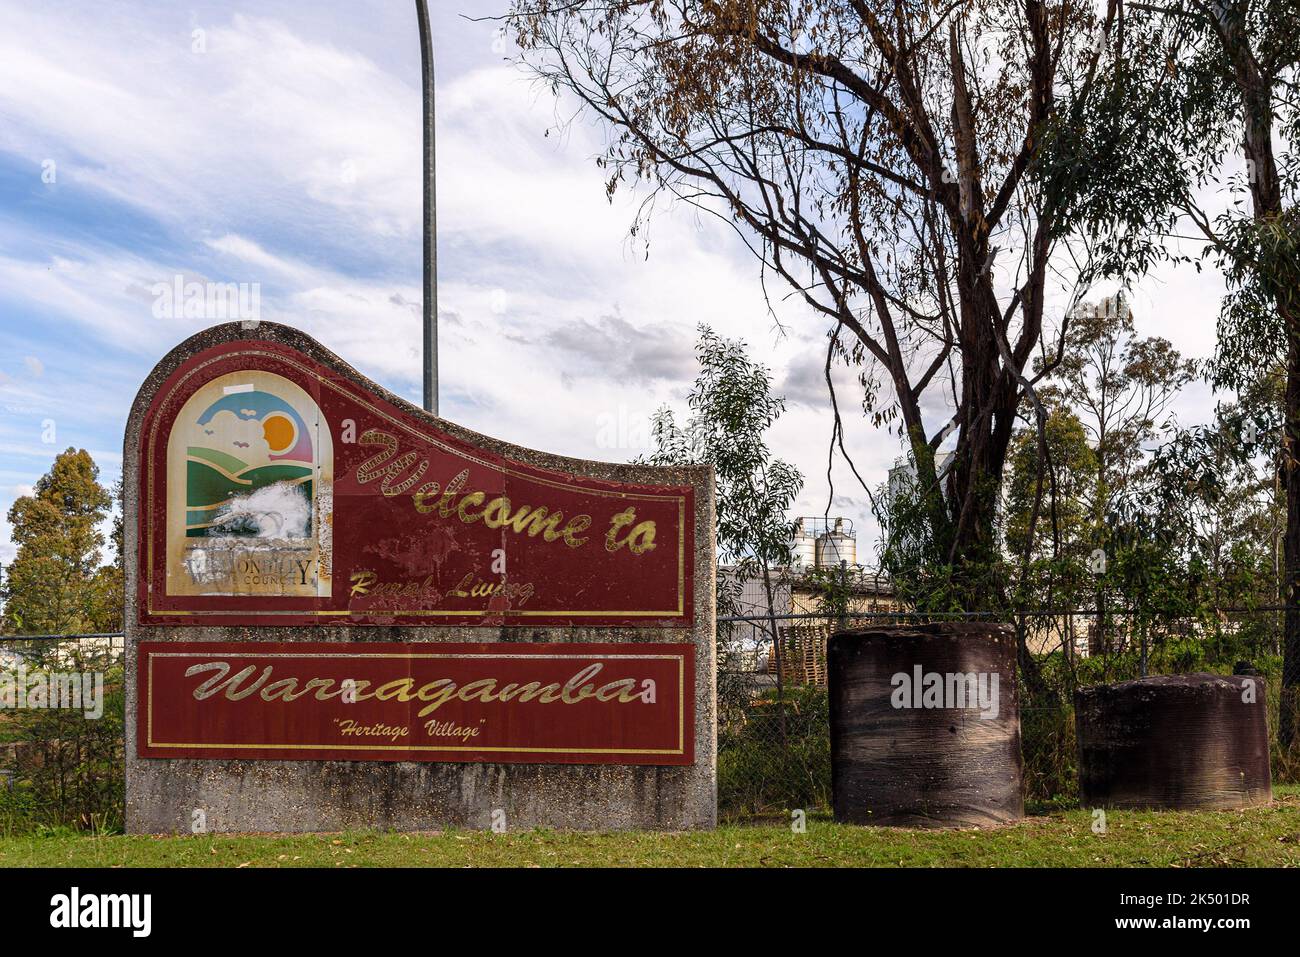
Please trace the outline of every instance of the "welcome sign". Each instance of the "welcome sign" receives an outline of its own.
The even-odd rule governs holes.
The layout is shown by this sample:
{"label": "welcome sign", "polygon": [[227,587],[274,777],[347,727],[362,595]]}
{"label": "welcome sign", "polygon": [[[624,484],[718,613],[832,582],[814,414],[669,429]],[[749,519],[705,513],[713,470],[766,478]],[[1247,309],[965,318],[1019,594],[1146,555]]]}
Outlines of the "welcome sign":
{"label": "welcome sign", "polygon": [[693,489],[619,482],[537,468],[455,439],[308,357],[273,342],[226,343],[191,356],[163,385],[142,427],[140,541],[145,572],[138,585],[141,623],[272,624],[391,624],[396,622],[489,625],[517,619],[536,624],[623,624],[653,620],[684,628],[693,615]]}
{"label": "welcome sign", "polygon": [[126,568],[126,827],[131,833],[189,832],[197,815],[209,831],[329,831],[353,828],[533,827],[678,829],[713,826],[716,818],[716,728],[712,471],[575,460],[504,442],[436,418],[362,376],[311,338],[282,325],[228,323],[196,334],[164,357],[142,386],[128,420],[124,450]]}
{"label": "welcome sign", "polygon": [[694,648],[679,644],[399,644],[142,642],[139,647],[141,708],[138,715],[140,754],[145,757],[250,758],[275,760],[498,761],[688,765],[693,761]]}

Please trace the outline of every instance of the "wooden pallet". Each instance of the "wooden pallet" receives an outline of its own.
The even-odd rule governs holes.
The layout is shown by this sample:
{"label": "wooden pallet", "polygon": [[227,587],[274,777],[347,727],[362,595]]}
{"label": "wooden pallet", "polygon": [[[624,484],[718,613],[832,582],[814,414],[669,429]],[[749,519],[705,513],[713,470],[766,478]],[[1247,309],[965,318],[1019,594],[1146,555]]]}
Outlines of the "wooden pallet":
{"label": "wooden pallet", "polygon": [[[777,627],[781,643],[783,684],[827,687],[827,641],[832,634],[845,628],[862,627],[870,623],[891,624],[896,620],[878,617],[860,618],[851,615],[843,620],[809,622]],[[769,643],[766,672],[771,675],[777,675],[775,650]]]}
{"label": "wooden pallet", "polygon": [[[777,628],[781,646],[781,679],[785,684],[825,687],[827,683],[826,644],[833,630],[829,624],[798,624]],[[774,648],[768,657],[768,674],[777,674],[777,658]]]}

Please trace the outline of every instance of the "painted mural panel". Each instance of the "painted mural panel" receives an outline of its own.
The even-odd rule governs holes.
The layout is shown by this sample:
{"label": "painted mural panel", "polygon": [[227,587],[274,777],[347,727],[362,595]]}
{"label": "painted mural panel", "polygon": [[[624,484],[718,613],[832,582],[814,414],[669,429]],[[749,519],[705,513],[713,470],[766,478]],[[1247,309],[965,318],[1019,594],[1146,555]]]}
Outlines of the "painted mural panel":
{"label": "painted mural panel", "polygon": [[332,517],[333,453],[331,434],[313,397],[292,381],[275,373],[247,370],[217,376],[190,395],[172,424],[167,446],[167,594],[178,595],[316,597],[330,595],[331,579],[329,563]]}

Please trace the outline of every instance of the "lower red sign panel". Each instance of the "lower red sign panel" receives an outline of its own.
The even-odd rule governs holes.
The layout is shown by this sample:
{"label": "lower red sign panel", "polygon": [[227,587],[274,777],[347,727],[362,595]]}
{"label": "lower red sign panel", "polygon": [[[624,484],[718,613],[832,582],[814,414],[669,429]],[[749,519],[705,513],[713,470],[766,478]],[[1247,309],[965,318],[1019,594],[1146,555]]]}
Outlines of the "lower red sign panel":
{"label": "lower red sign panel", "polygon": [[688,765],[693,763],[694,646],[686,644],[147,642],[138,645],[138,754],[146,758],[239,758],[268,760],[341,760]]}

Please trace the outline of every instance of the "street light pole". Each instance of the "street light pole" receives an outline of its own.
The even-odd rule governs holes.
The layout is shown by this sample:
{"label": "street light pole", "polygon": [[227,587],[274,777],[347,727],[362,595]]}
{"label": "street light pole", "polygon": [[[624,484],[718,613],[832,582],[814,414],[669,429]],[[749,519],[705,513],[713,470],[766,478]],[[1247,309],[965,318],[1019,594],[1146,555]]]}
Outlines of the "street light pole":
{"label": "street light pole", "polygon": [[420,42],[423,101],[423,405],[426,411],[438,415],[438,409],[437,258],[436,231],[434,69],[431,31],[426,0],[416,0]]}

